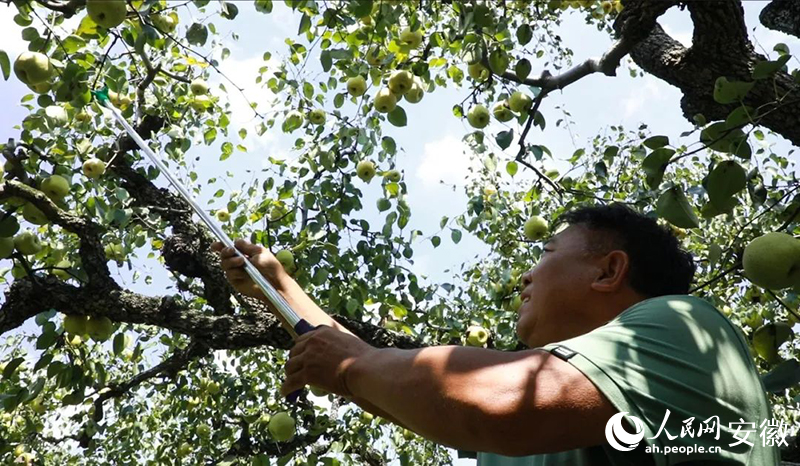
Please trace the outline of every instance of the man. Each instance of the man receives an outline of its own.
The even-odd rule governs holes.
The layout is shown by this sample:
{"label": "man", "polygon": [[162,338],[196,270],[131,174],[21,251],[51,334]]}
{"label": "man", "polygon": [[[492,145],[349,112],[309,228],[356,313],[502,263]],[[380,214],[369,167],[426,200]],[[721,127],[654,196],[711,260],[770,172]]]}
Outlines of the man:
{"label": "man", "polygon": [[[282,394],[311,384],[352,399],[355,403],[432,441],[458,449],[478,452],[478,466],[702,464],[778,465],[777,449],[763,446],[760,426],[770,420],[770,409],[745,341],[730,321],[707,301],[687,295],[695,269],[691,256],[680,248],[676,238],[664,227],[621,204],[580,208],[566,213],[555,223],[568,225],[546,243],[538,265],[524,275],[516,336],[532,350],[506,352],[472,347],[442,346],[415,350],[377,349],[357,338],[321,310],[285,272],[267,249],[244,242],[236,243],[305,320],[320,328],[298,338],[290,353]],[[243,270],[243,259],[215,244],[231,284],[244,294],[265,299]]]}

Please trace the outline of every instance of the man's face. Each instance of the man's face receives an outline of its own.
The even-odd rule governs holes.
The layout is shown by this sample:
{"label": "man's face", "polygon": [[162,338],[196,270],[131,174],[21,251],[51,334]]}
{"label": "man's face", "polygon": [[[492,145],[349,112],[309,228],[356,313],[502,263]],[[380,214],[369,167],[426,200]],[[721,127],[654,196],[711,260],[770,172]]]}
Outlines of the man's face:
{"label": "man's face", "polygon": [[596,326],[590,308],[587,304],[591,298],[591,284],[598,275],[599,269],[594,257],[587,255],[585,246],[591,232],[580,225],[572,225],[557,234],[546,243],[541,258],[535,267],[522,276],[522,304],[518,311],[517,334],[520,341],[533,348],[570,338],[587,332]]}

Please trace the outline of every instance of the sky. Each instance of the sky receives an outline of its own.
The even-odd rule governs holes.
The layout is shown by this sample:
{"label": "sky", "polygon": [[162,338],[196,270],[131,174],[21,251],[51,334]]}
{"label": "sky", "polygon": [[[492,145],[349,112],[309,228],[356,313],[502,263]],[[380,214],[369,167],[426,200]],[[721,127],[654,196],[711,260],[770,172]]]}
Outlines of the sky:
{"label": "sky", "polygon": [[[557,168],[563,174],[569,167],[567,160],[576,149],[590,147],[592,137],[613,125],[622,125],[630,130],[645,122],[655,134],[667,134],[674,141],[680,133],[694,128],[683,118],[679,105],[681,95],[677,89],[653,77],[633,78],[623,66],[614,79],[595,73],[559,92],[553,93],[544,101],[541,109],[548,121],[547,130],[532,133],[528,140],[548,146],[557,160],[544,160],[541,169]],[[424,239],[439,230],[441,216],[453,217],[467,210],[463,188],[471,161],[461,138],[472,130],[467,123],[454,117],[450,109],[468,94],[468,87],[456,88],[452,86],[427,95],[418,105],[403,104],[408,116],[408,126],[401,128],[384,125],[385,134],[394,137],[402,151],[398,163],[408,187],[412,218],[406,230],[422,229]],[[239,41],[224,40],[232,55],[221,64],[221,70],[239,86],[250,100],[259,104],[259,110],[269,112],[275,104],[272,93],[255,82],[258,69],[265,65],[261,54],[270,50],[273,59],[266,66],[274,66],[286,51],[285,37],[295,37],[300,17],[278,2],[270,16],[255,13],[250,2],[236,2],[241,12],[235,21],[215,20],[223,38],[235,30]],[[200,159],[195,168],[201,180],[229,171],[232,176],[204,189],[200,197],[204,203],[223,184],[230,191],[251,178],[246,169],[259,169],[267,164],[267,156],[290,160],[300,155],[291,150],[294,138],[281,133],[279,127],[258,137],[252,127],[256,121],[243,98],[234,90],[225,96],[217,87],[222,78],[212,73],[210,80],[212,93],[229,100],[234,109],[231,135],[233,144],[239,143],[235,135],[238,127],[249,128],[249,134],[243,144],[249,148],[247,153],[236,152],[226,163],[218,161],[221,138],[211,147],[196,145],[190,154]],[[460,264],[472,261],[488,252],[488,247],[466,233],[456,246],[444,231],[442,244],[434,250],[429,240],[416,243],[412,269],[435,283],[452,282]],[[611,37],[583,23],[582,18],[573,13],[567,17],[558,33],[573,51],[575,64],[588,57],[599,57],[612,45]],[[16,126],[28,112],[18,104],[29,90],[13,77],[7,82],[0,82],[0,142],[19,135]],[[167,293],[168,274],[154,261],[135,260],[135,268],[153,276],[152,285],[133,278],[130,270],[111,265],[122,284],[138,292],[155,295]],[[775,58],[772,48],[778,42],[786,43],[791,50],[800,50],[800,41],[784,34],[764,29],[756,19],[763,2],[744,2],[748,27],[762,48]],[[13,9],[0,4],[0,49],[5,50],[12,60],[27,47],[20,35],[21,28],[12,22]],[[692,28],[688,12],[673,8],[658,21],[669,34],[686,45],[691,44]],[[364,190],[367,218],[373,226],[383,224],[374,205],[380,193],[379,183],[374,182]],[[527,189],[533,176],[522,167],[514,179],[521,189]],[[568,129],[554,124],[560,116],[561,108],[569,110],[573,123]],[[505,128],[494,121],[485,131],[489,135]],[[778,137],[771,139],[781,150],[788,150],[789,145]],[[503,160],[513,160],[516,144],[511,145]],[[457,460],[458,465],[474,464],[473,460]],[[308,59],[312,66],[318,66],[318,56]],[[35,325],[28,321],[22,330],[33,330]],[[352,104],[345,104],[344,111],[354,111]],[[534,74],[541,71],[533,60]],[[0,268],[10,266],[0,261]],[[680,141],[688,145],[695,140]]]}

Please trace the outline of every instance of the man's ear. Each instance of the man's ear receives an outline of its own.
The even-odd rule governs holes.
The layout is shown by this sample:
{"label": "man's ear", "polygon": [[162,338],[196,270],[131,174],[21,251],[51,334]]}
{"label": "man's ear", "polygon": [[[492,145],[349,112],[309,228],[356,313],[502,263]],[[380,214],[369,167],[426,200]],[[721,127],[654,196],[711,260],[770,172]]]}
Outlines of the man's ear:
{"label": "man's ear", "polygon": [[630,259],[627,253],[621,250],[613,250],[604,256],[598,259],[597,265],[600,272],[595,280],[591,285],[592,289],[601,292],[613,292],[618,290],[625,285],[630,267]]}

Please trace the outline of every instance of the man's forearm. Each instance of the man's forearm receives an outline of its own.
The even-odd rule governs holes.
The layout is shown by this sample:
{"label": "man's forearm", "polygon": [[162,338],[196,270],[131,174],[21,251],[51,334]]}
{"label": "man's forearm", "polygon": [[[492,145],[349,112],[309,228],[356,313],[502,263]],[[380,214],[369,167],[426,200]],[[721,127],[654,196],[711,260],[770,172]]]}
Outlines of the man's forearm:
{"label": "man's forearm", "polygon": [[[353,333],[337,322],[317,305],[305,292],[295,280],[287,274],[279,283],[278,290],[288,303],[293,310],[303,319],[313,326],[326,325],[347,333],[352,334]],[[277,313],[274,308],[265,296],[260,299],[268,303],[273,311],[285,326],[289,326],[284,318]]]}
{"label": "man's forearm", "polygon": [[509,374],[531,374],[525,370],[519,370],[521,365],[530,365],[523,352],[512,353],[457,346],[441,346],[412,350],[382,349],[374,352],[372,357],[356,361],[347,371],[347,384],[354,396],[364,398],[412,430],[435,442],[457,448],[475,451],[492,451],[495,447],[494,426],[523,395],[527,383],[523,378]]}

